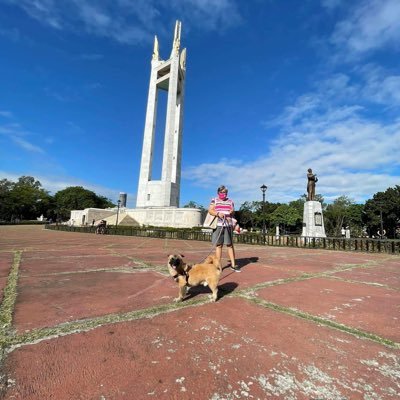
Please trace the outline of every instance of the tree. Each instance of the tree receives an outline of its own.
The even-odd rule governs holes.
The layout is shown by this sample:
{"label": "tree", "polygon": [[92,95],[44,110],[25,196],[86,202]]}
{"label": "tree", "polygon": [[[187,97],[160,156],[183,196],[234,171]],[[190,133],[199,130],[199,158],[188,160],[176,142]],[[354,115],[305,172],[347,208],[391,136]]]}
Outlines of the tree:
{"label": "tree", "polygon": [[264,206],[262,201],[245,201],[241,206],[239,210],[235,214],[236,218],[241,226],[248,228],[252,228],[257,227],[261,229],[265,220],[266,226],[267,230],[271,226],[270,215],[280,204],[278,203],[271,203],[266,201]]}
{"label": "tree", "polygon": [[345,217],[344,224],[349,227],[351,231],[353,236],[358,236],[358,237],[362,236],[364,231],[363,226],[364,226],[363,221],[364,204],[350,204],[346,211]]}
{"label": "tree", "polygon": [[[298,199],[290,202],[288,206],[295,208],[297,211],[300,218],[293,229],[295,231],[300,233],[302,229],[303,219],[304,209],[304,205],[306,200],[306,196],[302,196]],[[316,195],[317,198],[320,195]]]}
{"label": "tree", "polygon": [[14,183],[8,195],[8,198],[11,203],[10,210],[11,213],[10,218],[12,220],[17,218],[23,220],[35,219],[41,215],[45,215],[47,211],[48,207],[51,202],[51,197],[47,191],[41,188],[41,182],[32,177],[28,176],[23,176],[18,179],[18,182]]}
{"label": "tree", "polygon": [[258,207],[258,206],[257,202],[251,202],[247,201],[243,203],[242,204],[238,211],[235,212],[235,217],[238,221],[239,225],[246,228],[251,228],[254,226],[255,220],[255,213]]}
{"label": "tree", "polygon": [[363,219],[367,226],[371,236],[376,235],[378,230],[380,231],[382,226],[388,236],[393,238],[396,237],[396,230],[400,225],[400,186],[398,184],[393,188],[389,188],[384,192],[379,192],[374,195],[372,199],[368,200],[365,205],[364,210]]}
{"label": "tree", "polygon": [[341,229],[345,223],[345,219],[347,215],[347,210],[354,202],[349,197],[345,196],[340,196],[331,204],[327,205],[326,209],[324,213],[325,226],[328,236],[341,236]]}
{"label": "tree", "polygon": [[80,186],[73,187],[69,187],[57,192],[54,197],[55,203],[55,211],[58,218],[66,219],[69,218],[71,210],[81,210],[87,208],[101,208],[114,207],[115,205],[109,200],[102,196],[95,195],[95,193]]}
{"label": "tree", "polygon": [[10,193],[14,185],[14,183],[6,179],[2,179],[1,181],[0,179],[0,220],[5,220],[9,221],[11,219],[12,213],[12,201],[10,195]]}
{"label": "tree", "polygon": [[271,223],[275,226],[283,225],[284,231],[286,231],[286,227],[293,227],[297,226],[302,219],[301,215],[298,210],[294,207],[286,204],[282,204],[275,209],[270,216]]}
{"label": "tree", "polygon": [[194,201],[190,201],[185,205],[184,204],[183,208],[194,208],[202,210],[200,211],[205,211],[205,210],[204,206],[200,205]]}

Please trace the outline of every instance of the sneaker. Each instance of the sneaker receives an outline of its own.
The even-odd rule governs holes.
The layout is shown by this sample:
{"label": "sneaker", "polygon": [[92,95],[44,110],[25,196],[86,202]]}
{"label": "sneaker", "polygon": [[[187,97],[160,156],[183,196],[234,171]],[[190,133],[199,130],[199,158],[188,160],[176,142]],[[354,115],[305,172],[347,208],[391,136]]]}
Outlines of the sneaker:
{"label": "sneaker", "polygon": [[231,265],[230,267],[233,271],[237,272],[241,272],[240,268],[236,265],[234,266]]}

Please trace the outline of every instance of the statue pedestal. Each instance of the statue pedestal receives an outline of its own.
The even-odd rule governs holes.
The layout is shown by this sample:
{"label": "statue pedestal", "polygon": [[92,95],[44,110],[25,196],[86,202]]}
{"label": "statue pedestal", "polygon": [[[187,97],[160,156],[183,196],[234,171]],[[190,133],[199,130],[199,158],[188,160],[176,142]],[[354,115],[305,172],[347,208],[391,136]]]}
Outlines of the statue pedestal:
{"label": "statue pedestal", "polygon": [[326,236],[324,227],[324,223],[321,203],[317,201],[306,201],[304,205],[302,237],[312,237],[325,238]]}

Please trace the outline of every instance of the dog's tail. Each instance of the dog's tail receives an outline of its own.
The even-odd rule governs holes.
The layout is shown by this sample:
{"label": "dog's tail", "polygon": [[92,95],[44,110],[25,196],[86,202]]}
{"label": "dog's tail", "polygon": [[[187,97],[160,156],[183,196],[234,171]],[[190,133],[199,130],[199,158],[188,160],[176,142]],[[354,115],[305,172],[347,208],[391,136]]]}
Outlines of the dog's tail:
{"label": "dog's tail", "polygon": [[204,263],[208,264],[212,264],[213,265],[218,269],[221,274],[222,272],[222,268],[221,261],[217,259],[218,258],[214,255],[210,255],[205,259]]}

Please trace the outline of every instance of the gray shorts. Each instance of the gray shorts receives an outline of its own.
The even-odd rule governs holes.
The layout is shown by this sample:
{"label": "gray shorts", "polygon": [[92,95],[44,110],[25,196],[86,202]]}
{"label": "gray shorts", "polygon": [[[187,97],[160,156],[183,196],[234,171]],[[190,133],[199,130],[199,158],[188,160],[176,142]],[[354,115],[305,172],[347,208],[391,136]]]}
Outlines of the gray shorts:
{"label": "gray shorts", "polygon": [[231,227],[216,226],[218,227],[213,231],[212,238],[212,244],[215,245],[222,245],[224,244],[229,246],[232,245],[232,241],[233,231]]}

